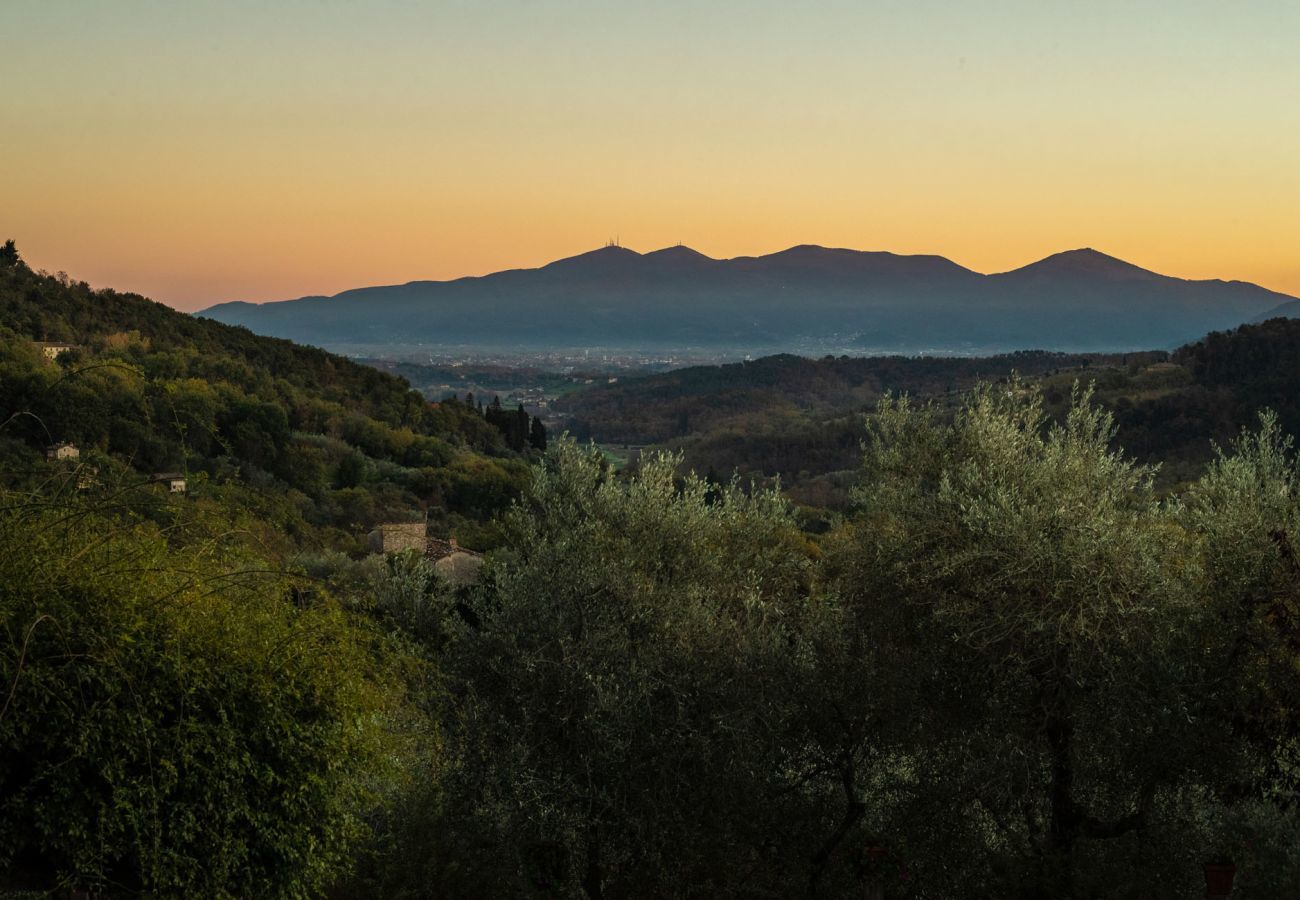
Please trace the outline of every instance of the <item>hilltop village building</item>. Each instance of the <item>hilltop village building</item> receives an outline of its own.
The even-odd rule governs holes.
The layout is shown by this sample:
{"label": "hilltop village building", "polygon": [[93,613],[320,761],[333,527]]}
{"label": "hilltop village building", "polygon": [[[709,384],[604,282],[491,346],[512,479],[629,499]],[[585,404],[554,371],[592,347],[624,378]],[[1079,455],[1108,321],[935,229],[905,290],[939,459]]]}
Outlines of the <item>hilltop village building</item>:
{"label": "hilltop village building", "polygon": [[[61,442],[47,447],[45,453],[47,460],[57,462],[80,459],[80,450],[76,445],[70,442]],[[98,485],[98,466],[83,464],[79,462],[74,468],[76,475],[76,483],[79,490],[88,490]]]}

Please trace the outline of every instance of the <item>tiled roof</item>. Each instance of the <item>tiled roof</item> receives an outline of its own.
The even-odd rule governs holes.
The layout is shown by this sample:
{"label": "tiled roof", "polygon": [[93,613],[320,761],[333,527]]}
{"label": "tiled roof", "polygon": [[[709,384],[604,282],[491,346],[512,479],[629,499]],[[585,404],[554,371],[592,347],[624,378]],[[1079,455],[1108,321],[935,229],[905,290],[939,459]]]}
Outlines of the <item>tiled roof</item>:
{"label": "tiled roof", "polygon": [[482,554],[460,546],[451,539],[443,539],[429,537],[426,544],[426,556],[434,561],[459,553],[467,554],[478,558]]}

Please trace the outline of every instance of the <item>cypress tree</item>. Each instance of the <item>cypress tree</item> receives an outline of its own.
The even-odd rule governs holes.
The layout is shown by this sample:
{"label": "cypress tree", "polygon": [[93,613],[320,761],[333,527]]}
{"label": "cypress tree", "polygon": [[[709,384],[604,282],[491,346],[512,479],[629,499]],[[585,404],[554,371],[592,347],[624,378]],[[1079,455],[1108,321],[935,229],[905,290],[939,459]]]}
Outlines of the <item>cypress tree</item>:
{"label": "cypress tree", "polygon": [[533,417],[531,421],[531,426],[529,432],[529,443],[533,448],[544,452],[547,448],[547,433],[545,427],[538,417]]}

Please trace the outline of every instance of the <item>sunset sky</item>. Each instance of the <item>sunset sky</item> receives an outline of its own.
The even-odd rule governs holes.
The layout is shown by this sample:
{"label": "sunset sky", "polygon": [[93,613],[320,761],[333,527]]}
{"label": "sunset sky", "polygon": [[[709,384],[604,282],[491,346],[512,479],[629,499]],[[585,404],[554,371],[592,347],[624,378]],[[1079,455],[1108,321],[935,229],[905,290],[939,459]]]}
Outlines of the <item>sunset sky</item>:
{"label": "sunset sky", "polygon": [[942,255],[982,272],[1006,270],[1060,250],[1088,245],[1170,275],[1243,279],[1300,295],[1300,3],[1183,1],[815,2],[439,2],[2,0],[0,15],[0,239],[12,236],[31,265],[193,309],[230,299],[281,299],[372,284],[453,277],[541,264],[620,238],[623,245],[646,251],[681,241],[712,256],[753,255],[803,243]]}

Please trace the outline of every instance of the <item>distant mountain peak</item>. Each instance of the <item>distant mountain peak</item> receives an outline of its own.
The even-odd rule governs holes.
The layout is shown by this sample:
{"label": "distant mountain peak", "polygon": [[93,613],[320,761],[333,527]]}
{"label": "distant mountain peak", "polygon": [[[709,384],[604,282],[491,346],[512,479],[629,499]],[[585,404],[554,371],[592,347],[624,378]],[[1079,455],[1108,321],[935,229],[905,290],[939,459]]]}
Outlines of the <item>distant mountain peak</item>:
{"label": "distant mountain peak", "polygon": [[646,258],[654,258],[676,260],[689,260],[716,261],[710,257],[682,244],[678,244],[644,254]]}
{"label": "distant mountain peak", "polygon": [[871,251],[828,247],[812,244],[801,244],[764,256],[739,258],[732,262],[742,262],[749,266],[767,270],[793,270],[849,279],[874,277],[898,279],[916,278],[922,280],[981,277],[943,256],[899,254],[887,251]]}
{"label": "distant mountain peak", "polygon": [[605,274],[617,270],[635,260],[640,260],[643,255],[633,250],[613,244],[608,244],[603,247],[570,257],[558,260],[541,267],[541,271],[589,271],[594,274]]}
{"label": "distant mountain peak", "polygon": [[1056,253],[1036,262],[1002,274],[1007,275],[1052,275],[1083,276],[1121,280],[1154,280],[1163,276],[1089,247]]}
{"label": "distant mountain peak", "polygon": [[721,262],[681,244],[646,253],[642,258],[646,266],[661,274],[672,274],[683,277],[688,277],[721,264]]}
{"label": "distant mountain peak", "polygon": [[871,251],[860,251],[843,248],[832,248],[814,244],[805,243],[793,246],[781,251],[769,254],[769,258],[806,258],[821,259],[869,253]]}
{"label": "distant mountain peak", "polygon": [[608,244],[599,248],[584,252],[571,257],[563,258],[547,265],[553,265],[581,260],[616,259],[627,259],[639,257],[643,255],[629,248],[614,244]]}

